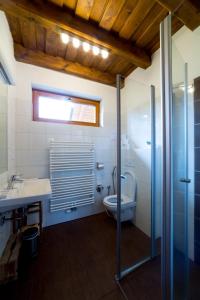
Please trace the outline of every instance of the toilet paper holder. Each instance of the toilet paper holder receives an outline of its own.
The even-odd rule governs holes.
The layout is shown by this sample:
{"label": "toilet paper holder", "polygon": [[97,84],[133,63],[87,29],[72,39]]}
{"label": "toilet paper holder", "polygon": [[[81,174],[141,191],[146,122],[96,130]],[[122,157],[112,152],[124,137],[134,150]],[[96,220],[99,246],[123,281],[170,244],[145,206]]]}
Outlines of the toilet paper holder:
{"label": "toilet paper holder", "polygon": [[104,169],[104,163],[98,162],[96,164],[96,169],[100,170]]}

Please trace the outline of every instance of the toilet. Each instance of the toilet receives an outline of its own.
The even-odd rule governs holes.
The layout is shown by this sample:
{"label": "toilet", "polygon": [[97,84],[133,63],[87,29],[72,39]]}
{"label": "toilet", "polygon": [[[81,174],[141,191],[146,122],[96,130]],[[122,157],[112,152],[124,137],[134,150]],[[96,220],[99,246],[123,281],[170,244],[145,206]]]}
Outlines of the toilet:
{"label": "toilet", "polygon": [[[137,188],[136,179],[134,173],[131,171],[125,171],[122,181],[121,191],[122,189],[121,198],[121,222],[127,221],[129,220],[133,221],[135,211],[136,203],[136,186]],[[114,195],[108,196],[103,199],[103,203],[107,211],[117,220],[117,196],[116,194]]]}

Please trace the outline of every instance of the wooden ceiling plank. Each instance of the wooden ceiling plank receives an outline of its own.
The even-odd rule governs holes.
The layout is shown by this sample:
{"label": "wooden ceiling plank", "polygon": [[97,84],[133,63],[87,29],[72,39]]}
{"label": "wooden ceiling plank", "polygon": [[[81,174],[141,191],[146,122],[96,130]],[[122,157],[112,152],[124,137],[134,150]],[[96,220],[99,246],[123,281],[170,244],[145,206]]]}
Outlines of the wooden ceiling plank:
{"label": "wooden ceiling plank", "polygon": [[155,2],[155,1],[150,0],[146,0],[144,1],[138,1],[138,2],[135,8],[129,16],[127,20],[122,28],[119,33],[119,36],[124,38],[126,39],[130,39],[131,37],[137,29],[149,12],[153,6]]}
{"label": "wooden ceiling plank", "polygon": [[161,9],[161,10],[155,17],[152,23],[151,22],[149,26],[146,26],[146,30],[141,31],[144,33],[136,40],[136,45],[144,47],[152,40],[155,35],[156,32],[159,32],[159,27],[161,22],[166,16],[168,14],[165,9]]}
{"label": "wooden ceiling plank", "polygon": [[100,64],[102,59],[101,56],[99,56],[95,57],[95,58],[92,62],[91,67],[97,69],[99,69],[99,64]]}
{"label": "wooden ceiling plank", "polygon": [[45,52],[50,55],[55,56],[57,56],[57,34],[54,32],[49,31],[51,30],[47,30],[46,35],[46,39]]}
{"label": "wooden ceiling plank", "polygon": [[111,75],[112,74],[116,74],[114,75],[119,74],[124,75],[124,71],[127,67],[127,62],[122,58],[118,59],[120,58],[117,58],[116,62],[113,64],[110,70]]}
{"label": "wooden ceiling plank", "polygon": [[164,14],[167,15],[168,13],[168,12],[165,8],[161,7],[158,3],[155,3],[155,4],[152,8],[149,13],[134,33],[131,37],[134,42],[140,39],[144,36],[146,35],[146,33],[151,27],[154,23],[159,17],[159,16]]}
{"label": "wooden ceiling plank", "polygon": [[36,37],[35,22],[24,20],[26,19],[20,19],[19,24],[20,22],[20,27],[22,36],[23,46],[29,49],[36,49]]}
{"label": "wooden ceiling plank", "polygon": [[159,3],[169,11],[170,11],[174,12],[175,16],[181,21],[182,21],[184,25],[186,25],[189,29],[194,30],[200,25],[200,8],[191,1],[187,0],[182,1],[178,0],[155,0]]}
{"label": "wooden ceiling plank", "polygon": [[180,4],[182,4],[183,0],[179,1],[181,0],[156,0],[158,3],[169,11],[173,11],[177,9],[178,6],[179,8]]}
{"label": "wooden ceiling plank", "polygon": [[99,23],[102,17],[107,4],[109,0],[95,0],[91,11],[90,18],[92,20]]}
{"label": "wooden ceiling plank", "polygon": [[113,25],[112,30],[116,32],[120,32],[124,24],[133,10],[136,6],[138,2],[138,0],[127,0],[123,8],[119,14],[114,24]]}
{"label": "wooden ceiling plank", "polygon": [[96,57],[93,55],[85,55],[83,59],[83,63],[82,61],[83,65],[90,67],[91,67]]}
{"label": "wooden ceiling plank", "polygon": [[11,30],[14,41],[18,42],[16,43],[20,43],[22,42],[21,31],[19,21],[17,17],[13,16],[7,14],[8,24],[9,22],[10,30]]}
{"label": "wooden ceiling plank", "polygon": [[88,20],[90,16],[91,11],[94,3],[94,0],[78,0],[77,3],[75,12],[76,14],[77,15],[82,18],[86,20]]}
{"label": "wooden ceiling plank", "polygon": [[34,21],[51,30],[57,32],[61,29],[69,32],[98,45],[106,48],[112,52],[112,53],[125,58],[133,64],[143,68],[147,68],[151,63],[151,59],[147,53],[142,49],[138,47],[132,46],[131,42],[126,42],[122,39],[114,37],[112,34],[103,29],[97,27],[90,23],[85,21],[80,18],[76,17],[55,5],[46,4],[42,1],[37,0],[37,3],[31,1],[25,0],[11,0],[3,1],[5,0],[0,0],[0,8],[6,12],[18,17]]}
{"label": "wooden ceiling plank", "polygon": [[176,33],[183,25],[181,21],[180,20],[176,18],[172,18],[172,35]]}
{"label": "wooden ceiling plank", "polygon": [[72,10],[74,10],[76,7],[77,0],[63,0],[63,5],[67,7]]}
{"label": "wooden ceiling plank", "polygon": [[115,76],[106,72],[102,72],[97,70],[93,68],[89,68],[81,65],[81,64],[65,60],[62,58],[49,55],[37,50],[33,50],[27,49],[22,46],[18,44],[15,44],[15,54],[16,60],[26,63],[32,64],[38,66],[52,69],[58,71],[77,76],[109,85],[115,85]]}
{"label": "wooden ceiling plank", "polygon": [[196,7],[197,10],[200,10],[200,1],[198,0],[190,0],[190,1],[194,7]]}
{"label": "wooden ceiling plank", "polygon": [[59,56],[65,59],[67,49],[68,45],[63,43],[61,40],[60,36],[58,34],[57,41],[57,56]]}
{"label": "wooden ceiling plank", "polygon": [[53,3],[61,7],[63,6],[63,0],[48,0],[48,1]]}
{"label": "wooden ceiling plank", "polygon": [[77,52],[76,61],[79,63],[84,65],[83,61],[85,56],[91,55],[89,54],[86,55],[86,54],[82,48],[83,47],[80,47]]}
{"label": "wooden ceiling plank", "polygon": [[76,58],[78,53],[78,49],[74,48],[72,44],[68,44],[67,48],[66,53],[65,59],[72,61],[75,61]]}
{"label": "wooden ceiling plank", "polygon": [[[146,47],[151,54],[153,54],[160,46],[160,37],[159,32],[156,32],[154,35],[154,36],[151,40],[146,46]],[[159,46],[158,47],[158,48],[155,47]],[[155,51],[152,50],[155,49]]]}
{"label": "wooden ceiling plank", "polygon": [[100,65],[99,63],[99,68],[100,70],[105,72],[106,71],[107,71],[109,66],[113,63],[114,59],[116,61],[118,57],[114,55],[112,55],[108,58],[110,59],[105,59],[101,61]]}
{"label": "wooden ceiling plank", "polygon": [[[37,25],[36,26],[36,41],[37,49],[41,51],[45,51],[45,44],[46,36],[46,32],[45,28],[41,27],[43,26]],[[17,42],[14,37],[14,40],[17,44]]]}
{"label": "wooden ceiling plank", "polygon": [[125,72],[124,75],[125,78],[129,76],[137,67],[133,65],[130,65]]}
{"label": "wooden ceiling plank", "polygon": [[[151,40],[146,46],[146,49],[152,54],[157,50],[159,49],[160,45],[160,39],[159,28]],[[172,21],[172,35],[176,33],[183,25],[183,24],[179,19],[175,18],[173,18]]]}
{"label": "wooden ceiling plank", "polygon": [[110,30],[112,27],[121,10],[125,3],[125,0],[109,0],[109,1],[106,7],[105,11],[99,24],[99,26],[107,30]]}
{"label": "wooden ceiling plank", "polygon": [[129,69],[130,71],[130,67],[132,70],[133,66],[135,69],[135,66],[129,63],[125,62],[121,70],[121,74],[124,76],[126,76],[126,75],[128,71]]}
{"label": "wooden ceiling plank", "polygon": [[114,60],[112,60],[112,61],[108,66],[106,70],[106,72],[113,73],[111,74],[115,73],[113,71],[115,68],[117,63],[119,65],[121,62],[121,57],[120,59],[117,57],[116,56]]}

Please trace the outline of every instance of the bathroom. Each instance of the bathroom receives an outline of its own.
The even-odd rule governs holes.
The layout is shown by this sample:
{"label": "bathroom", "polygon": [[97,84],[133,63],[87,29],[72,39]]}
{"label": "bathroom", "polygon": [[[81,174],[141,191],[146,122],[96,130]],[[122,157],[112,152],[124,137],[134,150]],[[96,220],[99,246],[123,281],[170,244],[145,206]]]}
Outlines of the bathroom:
{"label": "bathroom", "polygon": [[[39,0],[30,2],[26,0],[0,0],[0,249],[0,294],[6,299],[67,299],[72,300],[97,299],[199,299],[200,250],[198,182],[199,121],[200,35],[199,4],[188,0],[170,7],[163,1],[98,1]],[[185,17],[182,11],[186,6],[193,22]],[[134,48],[129,39],[138,40]],[[27,235],[34,231],[34,239]],[[122,45],[125,37],[127,47]],[[171,57],[168,62],[167,51]],[[171,102],[173,107],[167,106]]]}

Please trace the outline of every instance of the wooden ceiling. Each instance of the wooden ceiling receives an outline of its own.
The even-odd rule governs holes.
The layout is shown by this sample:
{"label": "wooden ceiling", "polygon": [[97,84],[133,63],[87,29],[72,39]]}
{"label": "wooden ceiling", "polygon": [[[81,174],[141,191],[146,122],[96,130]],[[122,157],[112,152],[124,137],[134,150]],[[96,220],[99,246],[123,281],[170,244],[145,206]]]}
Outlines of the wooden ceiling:
{"label": "wooden ceiling", "polygon": [[[199,0],[84,0],[0,0],[0,8],[6,13],[14,41],[15,45],[15,57],[19,61],[48,68],[111,85],[115,85],[115,80],[116,74],[120,73],[126,77],[137,67],[147,68],[151,63],[151,56],[159,47],[159,24],[170,11],[175,11],[176,18],[173,18],[173,33],[181,28],[184,24],[193,30],[200,25],[200,7]],[[110,54],[108,59],[104,59],[99,56],[95,56],[91,53],[85,53],[81,48],[75,49],[70,42],[67,46],[60,41],[60,32],[66,32],[90,43],[99,46],[108,50]]]}

